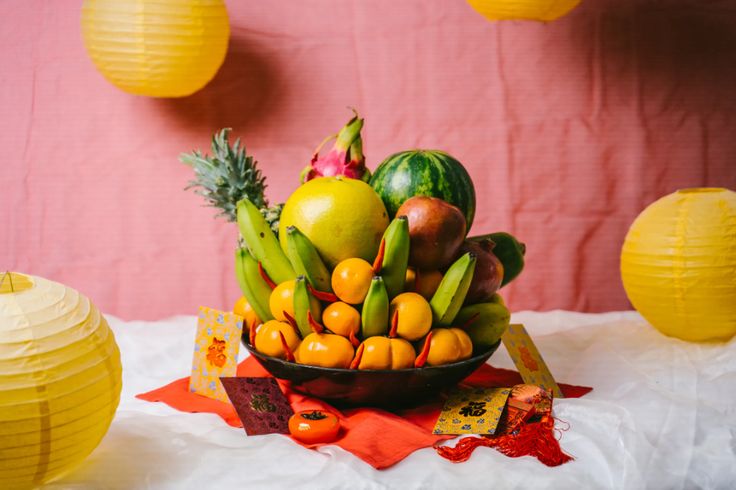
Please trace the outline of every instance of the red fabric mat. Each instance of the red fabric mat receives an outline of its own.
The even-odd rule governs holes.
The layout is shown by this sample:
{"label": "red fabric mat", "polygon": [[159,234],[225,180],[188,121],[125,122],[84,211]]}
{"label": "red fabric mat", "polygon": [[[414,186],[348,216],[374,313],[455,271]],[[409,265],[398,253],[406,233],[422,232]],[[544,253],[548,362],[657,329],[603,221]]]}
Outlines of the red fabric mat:
{"label": "red fabric mat", "polygon": [[[294,411],[318,408],[330,409],[340,415],[342,429],[339,439],[329,444],[306,445],[311,448],[323,445],[336,445],[353,454],[377,469],[387,468],[400,461],[417,449],[428,447],[441,440],[450,439],[455,436],[436,436],[431,433],[443,404],[442,399],[416,408],[394,412],[371,408],[358,408],[338,411],[323,401],[292,392],[279,381],[282,389],[286,394]],[[163,402],[179,411],[217,413],[232,427],[243,427],[232,405],[195,394],[188,390],[189,378],[185,377],[148,393],[137,395],[139,399],[154,402]],[[496,368],[485,364],[462,382],[467,385],[485,387],[512,386],[523,382],[518,372]],[[271,377],[254,358],[250,357],[239,364],[236,375],[243,377]],[[560,384],[560,388],[567,398],[581,397],[593,389],[588,387]]]}

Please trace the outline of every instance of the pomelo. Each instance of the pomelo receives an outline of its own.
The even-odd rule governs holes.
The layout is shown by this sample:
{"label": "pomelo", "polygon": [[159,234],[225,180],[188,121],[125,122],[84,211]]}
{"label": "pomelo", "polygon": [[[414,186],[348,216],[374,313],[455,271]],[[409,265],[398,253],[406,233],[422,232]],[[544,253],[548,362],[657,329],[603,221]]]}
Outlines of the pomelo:
{"label": "pomelo", "polygon": [[388,214],[381,199],[371,186],[362,181],[341,176],[316,178],[300,186],[287,200],[280,216],[279,233],[281,247],[286,250],[286,228],[291,225],[295,226],[310,239],[329,268],[333,269],[337,263],[347,258],[358,257],[372,262],[378,250],[383,233],[389,223]]}

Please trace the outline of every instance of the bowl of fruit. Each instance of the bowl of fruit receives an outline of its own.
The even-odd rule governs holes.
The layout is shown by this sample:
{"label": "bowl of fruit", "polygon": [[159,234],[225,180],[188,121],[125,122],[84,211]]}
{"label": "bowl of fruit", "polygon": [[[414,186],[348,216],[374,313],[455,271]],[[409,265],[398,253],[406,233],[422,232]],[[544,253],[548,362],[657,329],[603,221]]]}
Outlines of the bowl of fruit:
{"label": "bowl of fruit", "polygon": [[409,407],[435,397],[444,390],[453,387],[487,361],[499,345],[498,343],[482,353],[461,361],[445,365],[398,369],[352,369],[330,368],[300,364],[262,354],[246,343],[246,347],[265,369],[277,378],[288,381],[292,390],[307,395],[328,401],[338,406],[373,406],[387,408]]}
{"label": "bowl of fruit", "polygon": [[[389,156],[371,174],[365,167],[360,136],[363,121],[356,116],[339,132],[334,148],[324,157],[315,156],[301,175],[301,184],[282,205],[267,207],[262,176],[241,148],[229,148],[226,140],[213,139],[213,149],[220,160],[195,153],[189,162],[203,173],[196,185],[238,223],[241,240],[236,252],[236,276],[243,295],[234,310],[244,318],[243,343],[253,357],[274,377],[287,381],[293,390],[341,405],[400,407],[418,403],[458,384],[491,357],[511,317],[498,290],[521,273],[525,246],[505,232],[467,238],[475,209],[475,193],[471,179],[461,163],[442,151],[412,150]],[[215,202],[225,197],[238,196],[237,202]],[[203,175],[220,169],[222,176]]]}

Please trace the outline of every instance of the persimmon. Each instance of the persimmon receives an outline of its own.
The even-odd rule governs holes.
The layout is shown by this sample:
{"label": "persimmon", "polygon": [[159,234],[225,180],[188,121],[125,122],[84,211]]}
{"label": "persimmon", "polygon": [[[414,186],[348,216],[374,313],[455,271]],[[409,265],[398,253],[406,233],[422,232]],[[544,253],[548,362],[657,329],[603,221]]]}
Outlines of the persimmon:
{"label": "persimmon", "polygon": [[338,418],[334,413],[323,410],[306,410],[295,413],[290,419],[288,423],[290,434],[297,440],[306,444],[313,444],[330,442],[336,440],[340,427],[340,423]]}

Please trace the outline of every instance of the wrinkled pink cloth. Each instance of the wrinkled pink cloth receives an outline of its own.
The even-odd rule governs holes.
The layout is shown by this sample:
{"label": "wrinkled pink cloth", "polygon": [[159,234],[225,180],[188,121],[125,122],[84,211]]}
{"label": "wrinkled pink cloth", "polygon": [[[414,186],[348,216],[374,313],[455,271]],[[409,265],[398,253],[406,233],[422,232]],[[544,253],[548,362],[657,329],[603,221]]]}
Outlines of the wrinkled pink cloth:
{"label": "wrinkled pink cloth", "polygon": [[102,310],[125,318],[156,318],[195,311],[200,304],[228,310],[240,294],[233,273],[233,254],[237,233],[235,225],[217,220],[199,197],[183,189],[193,172],[176,160],[180,152],[207,148],[213,131],[229,126],[261,164],[272,202],[282,202],[297,185],[299,173],[324,137],[338,130],[352,114],[345,106],[353,106],[365,117],[364,148],[370,169],[392,152],[417,147],[445,149],[465,163],[477,187],[478,207],[473,233],[508,230],[528,244],[527,271],[503,292],[512,310],[560,308],[593,311],[628,308],[618,273],[620,247],[629,224],[647,204],[677,188],[708,185],[736,188],[736,90],[736,11],[728,2],[608,0],[582,2],[569,16],[547,24],[528,22],[489,23],[463,1],[387,0],[341,0],[245,2],[227,1],[233,39],[224,66],[209,87],[186,99],[159,100],[125,94],[105,81],[88,58],[81,40],[79,2],[0,1],[0,149],[0,268],[22,271],[64,282],[89,295]]}

